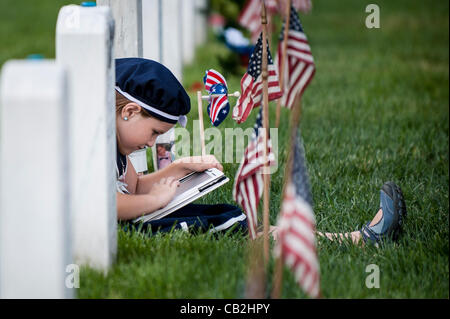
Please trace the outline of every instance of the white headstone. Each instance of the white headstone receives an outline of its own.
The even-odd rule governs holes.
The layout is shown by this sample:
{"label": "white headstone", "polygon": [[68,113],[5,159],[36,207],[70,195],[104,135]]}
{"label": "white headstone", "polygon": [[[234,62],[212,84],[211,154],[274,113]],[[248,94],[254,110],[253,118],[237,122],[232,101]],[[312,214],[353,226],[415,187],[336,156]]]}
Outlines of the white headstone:
{"label": "white headstone", "polygon": [[162,3],[162,49],[162,59],[160,62],[170,70],[181,83],[182,80],[182,56],[181,39],[182,35],[181,12],[180,2],[183,0],[163,0]]}
{"label": "white headstone", "polygon": [[[143,1],[146,2],[144,7],[148,8],[152,3],[146,3],[150,0],[96,0],[99,6],[108,6],[111,10],[115,23],[114,58],[143,57],[143,26],[142,13]],[[137,173],[145,172],[148,171],[146,153],[144,152],[135,152],[129,157],[133,164]],[[153,18],[146,16],[146,26],[148,31],[148,24],[152,22],[147,20]],[[149,2],[154,2],[153,0]]]}
{"label": "white headstone", "polygon": [[184,64],[191,64],[194,58],[195,49],[194,28],[195,0],[181,0],[182,12],[182,54],[183,52],[182,58]]}
{"label": "white headstone", "polygon": [[109,7],[84,7],[69,5],[61,8],[58,17],[56,35],[56,60],[67,68],[70,88],[69,113],[71,132],[71,147],[72,197],[74,245],[74,256],[77,263],[86,264],[92,267],[106,271],[115,259],[117,244],[117,221],[115,177],[116,140],[115,129],[115,95],[114,91],[115,71],[113,56],[113,19]]}
{"label": "white headstone", "polygon": [[73,298],[74,291],[65,286],[66,266],[72,264],[70,238],[69,161],[68,146],[69,142],[66,76],[64,70],[53,61],[45,60],[37,61],[29,60],[8,62],[3,67],[0,86],[0,265],[0,298]]}
{"label": "white headstone", "polygon": [[143,57],[149,59],[156,61],[161,62],[162,56],[162,20],[161,16],[162,12],[162,0],[142,0],[142,30],[143,34],[142,38],[143,42]]}
{"label": "white headstone", "polygon": [[106,6],[110,7],[115,21],[115,58],[132,57],[143,57],[142,24],[142,0],[97,0],[97,6]]}
{"label": "white headstone", "polygon": [[206,42],[207,34],[207,27],[206,8],[207,4],[206,0],[194,0],[195,2],[195,19],[194,17],[195,23],[194,29],[195,37],[194,35],[196,45],[201,45],[205,43]]}

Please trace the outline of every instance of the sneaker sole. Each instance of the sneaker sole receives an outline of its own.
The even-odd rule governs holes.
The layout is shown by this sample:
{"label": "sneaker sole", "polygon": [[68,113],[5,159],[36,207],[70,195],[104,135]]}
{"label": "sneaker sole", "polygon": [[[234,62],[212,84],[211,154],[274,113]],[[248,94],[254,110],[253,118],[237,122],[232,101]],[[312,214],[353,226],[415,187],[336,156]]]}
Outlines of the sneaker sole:
{"label": "sneaker sole", "polygon": [[404,199],[403,193],[400,187],[390,180],[383,185],[382,190],[388,194],[393,200],[395,209],[398,214],[398,223],[399,227],[393,232],[392,237],[393,241],[397,240],[400,233],[402,231],[403,225],[407,215],[406,205]]}

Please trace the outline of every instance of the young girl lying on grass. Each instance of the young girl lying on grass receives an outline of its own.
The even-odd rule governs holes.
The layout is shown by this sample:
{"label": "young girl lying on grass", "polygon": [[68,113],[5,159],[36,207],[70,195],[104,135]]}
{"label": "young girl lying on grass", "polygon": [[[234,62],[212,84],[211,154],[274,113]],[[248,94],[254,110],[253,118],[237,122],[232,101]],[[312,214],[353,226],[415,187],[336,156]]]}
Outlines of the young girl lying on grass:
{"label": "young girl lying on grass", "polygon": [[236,230],[247,230],[246,217],[238,207],[226,204],[210,205],[189,204],[164,218],[159,220],[146,222],[141,225],[131,223],[133,219],[155,211],[166,206],[172,199],[179,184],[178,180],[189,173],[201,171],[211,168],[223,169],[221,165],[213,155],[190,157],[176,160],[167,166],[153,173],[142,176],[138,176],[127,156],[136,150],[153,146],[158,135],[165,133],[178,122],[184,126],[186,120],[185,116],[190,110],[190,99],[182,86],[170,71],[162,65],[154,61],[138,58],[116,59],[116,126],[117,148],[116,168],[117,186],[117,216],[120,221],[129,221],[124,224],[133,228],[142,227],[141,230],[154,232],[158,231],[163,232],[181,228],[186,230],[191,227],[205,231],[210,230],[215,231],[228,229],[234,225]]}
{"label": "young girl lying on grass", "polygon": [[[131,228],[154,232],[166,232],[172,229],[187,229],[191,227],[205,231],[213,231],[226,230],[233,226],[235,230],[247,230],[246,217],[238,207],[226,204],[208,205],[190,204],[159,220],[146,222],[140,225],[133,224],[131,220],[159,209],[167,205],[174,196],[180,178],[194,171],[203,171],[213,167],[223,171],[222,166],[213,155],[183,158],[175,161],[162,169],[148,175],[138,176],[127,156],[136,150],[153,146],[158,135],[165,133],[178,122],[183,125],[186,121],[185,115],[190,111],[190,99],[182,86],[169,70],[157,62],[139,58],[116,59],[116,124],[117,146],[116,170],[117,178],[117,218]],[[377,243],[389,237],[396,240],[406,213],[406,208],[401,189],[392,182],[385,183],[380,192],[380,208],[374,219],[358,231],[342,234],[317,232],[319,236],[340,242],[346,238],[351,239],[353,243],[370,242]],[[272,235],[276,238],[276,227],[271,227]]]}

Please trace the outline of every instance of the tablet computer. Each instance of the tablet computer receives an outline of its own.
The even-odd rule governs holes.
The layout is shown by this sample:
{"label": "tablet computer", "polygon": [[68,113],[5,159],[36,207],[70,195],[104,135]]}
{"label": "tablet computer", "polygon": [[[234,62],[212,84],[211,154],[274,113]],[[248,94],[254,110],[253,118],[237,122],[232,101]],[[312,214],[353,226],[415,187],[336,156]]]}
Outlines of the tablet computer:
{"label": "tablet computer", "polygon": [[229,178],[224,175],[221,171],[215,168],[211,168],[202,172],[193,172],[183,177],[179,180],[180,184],[176,191],[174,198],[165,207],[151,213],[142,216],[133,220],[133,222],[145,222],[160,219],[203,196],[217,188],[228,182]]}

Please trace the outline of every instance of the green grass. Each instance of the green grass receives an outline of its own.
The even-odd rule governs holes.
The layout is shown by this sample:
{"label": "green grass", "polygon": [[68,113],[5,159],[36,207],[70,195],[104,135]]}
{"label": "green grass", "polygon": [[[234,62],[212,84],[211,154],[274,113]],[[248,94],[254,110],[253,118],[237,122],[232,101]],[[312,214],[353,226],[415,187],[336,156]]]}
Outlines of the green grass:
{"label": "green grass", "polygon": [[[381,29],[366,29],[364,25],[366,3],[356,0],[331,1],[315,0],[312,13],[301,17],[313,51],[317,68],[316,76],[303,96],[302,129],[308,163],[318,230],[339,232],[354,230],[373,217],[379,206],[379,190],[384,181],[393,180],[402,187],[408,208],[408,217],[404,233],[399,242],[378,249],[371,247],[362,248],[319,240],[318,252],[320,260],[322,293],[325,298],[449,298],[449,193],[448,152],[449,142],[448,1],[378,1],[381,17]],[[78,296],[84,298],[243,298],[246,273],[247,239],[241,235],[227,235],[216,237],[175,232],[169,235],[149,238],[136,234],[131,235],[119,230],[117,261],[106,277],[94,270],[83,268]],[[0,57],[0,64],[10,58],[21,58],[31,53],[43,53],[49,57],[54,56],[54,29],[58,7],[68,1],[40,1],[38,5],[33,2],[1,0],[0,9],[0,37],[3,41]],[[198,49],[195,62],[185,68],[184,84],[187,89],[196,81],[200,81],[206,68],[214,68],[224,71],[231,90],[239,89],[239,82],[244,70],[237,74],[221,69],[220,62],[230,57],[224,45],[214,41],[209,46]],[[289,111],[283,109],[280,133],[279,171],[272,176],[270,212],[274,224],[280,206],[289,116]],[[201,203],[232,203],[231,182],[201,199]],[[283,298],[305,298],[290,272],[285,269]],[[366,267],[376,263],[380,269],[380,289],[369,289],[365,287]],[[224,164],[225,173],[232,178],[239,164]],[[198,116],[194,92],[190,92],[192,103],[191,120]],[[218,128],[223,132],[225,128],[237,126],[230,117]],[[256,115],[254,111],[242,128],[251,126]],[[275,122],[273,104],[271,110],[271,123]],[[271,275],[273,264],[272,260],[268,268]]]}

